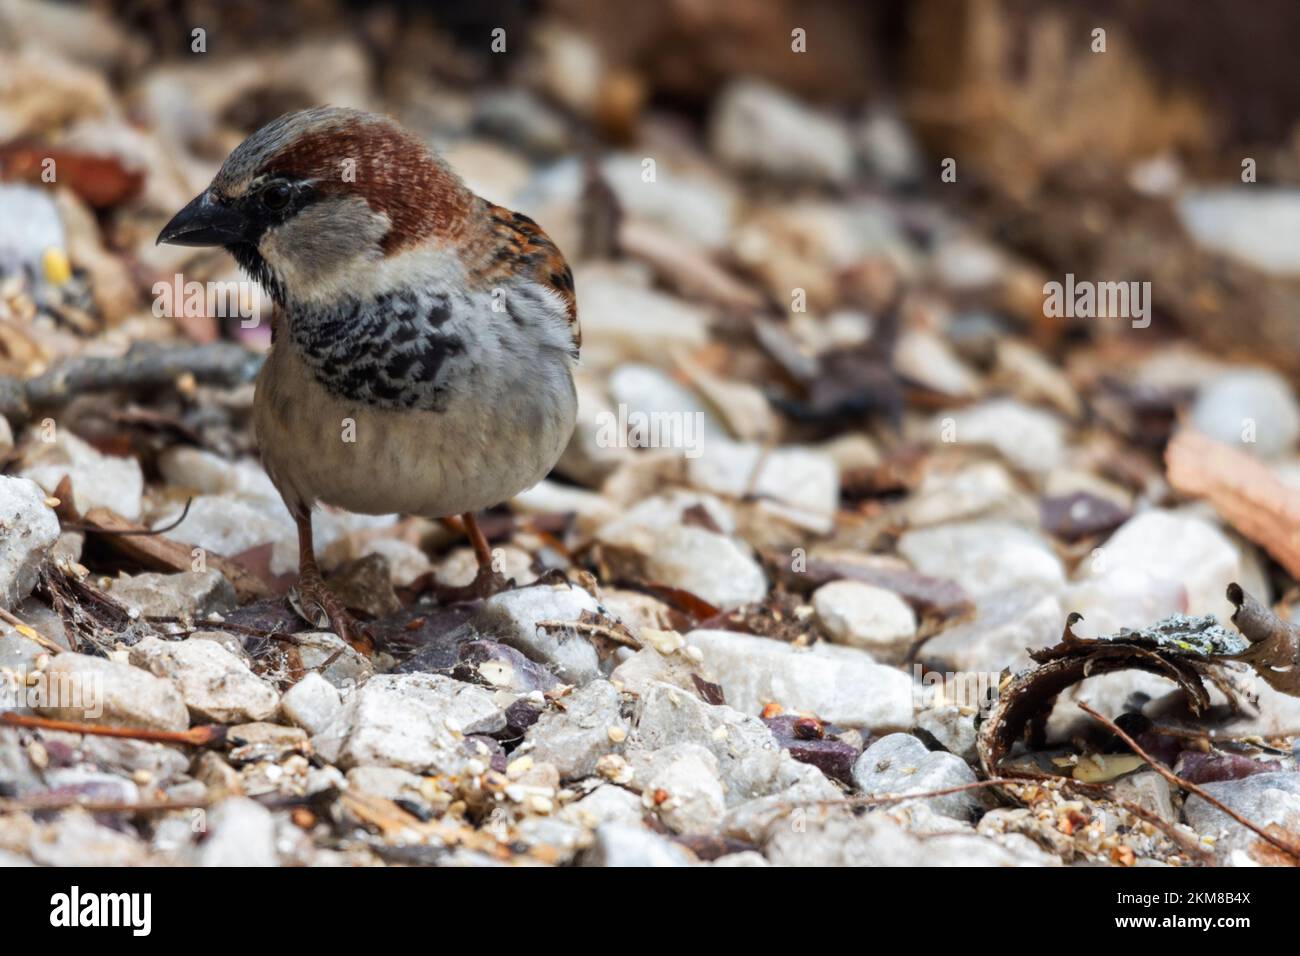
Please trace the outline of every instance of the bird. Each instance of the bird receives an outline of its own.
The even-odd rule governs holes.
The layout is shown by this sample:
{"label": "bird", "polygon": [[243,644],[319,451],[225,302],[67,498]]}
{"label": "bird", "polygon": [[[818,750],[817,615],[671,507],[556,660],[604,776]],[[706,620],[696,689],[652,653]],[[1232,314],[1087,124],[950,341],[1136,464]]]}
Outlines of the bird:
{"label": "bird", "polygon": [[488,596],[510,585],[492,564],[492,551],[474,516],[539,483],[556,464],[574,431],[577,408],[574,374],[581,347],[573,274],[560,250],[534,220],[477,196],[426,142],[385,115],[341,107],[319,107],[286,114],[255,131],[229,154],[207,188],[175,214],[157,237],[160,244],[223,247],[274,302],[269,353],[256,379],[253,424],[263,465],[296,524],[299,548],[298,606],[357,648],[373,652],[372,638],[323,582],[312,540],[312,511],[321,503],[359,514],[400,514],[462,522],[477,559],[477,576],[456,598]]}

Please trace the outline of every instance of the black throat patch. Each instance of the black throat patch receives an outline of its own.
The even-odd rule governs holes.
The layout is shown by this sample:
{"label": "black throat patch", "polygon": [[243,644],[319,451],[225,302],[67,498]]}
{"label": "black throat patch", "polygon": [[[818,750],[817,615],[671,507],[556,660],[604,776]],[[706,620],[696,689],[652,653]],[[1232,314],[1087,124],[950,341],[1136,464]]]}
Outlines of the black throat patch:
{"label": "black throat patch", "polygon": [[443,292],[406,290],[320,309],[291,306],[286,309],[287,333],[318,381],[335,397],[382,408],[439,411],[445,407],[448,396],[448,364],[466,351],[463,339],[449,330],[454,308],[469,309],[469,299],[457,299]]}

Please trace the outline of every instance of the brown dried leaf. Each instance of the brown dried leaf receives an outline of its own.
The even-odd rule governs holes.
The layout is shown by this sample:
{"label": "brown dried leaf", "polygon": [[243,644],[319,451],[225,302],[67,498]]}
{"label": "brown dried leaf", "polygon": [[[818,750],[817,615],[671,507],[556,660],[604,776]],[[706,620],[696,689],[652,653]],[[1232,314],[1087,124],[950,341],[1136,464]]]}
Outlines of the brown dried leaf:
{"label": "brown dried leaf", "polygon": [[1184,494],[1207,498],[1219,513],[1241,534],[1262,547],[1294,577],[1300,579],[1300,492],[1282,483],[1267,465],[1250,455],[1193,431],[1183,430],[1172,439],[1166,451],[1168,480],[1175,489]]}

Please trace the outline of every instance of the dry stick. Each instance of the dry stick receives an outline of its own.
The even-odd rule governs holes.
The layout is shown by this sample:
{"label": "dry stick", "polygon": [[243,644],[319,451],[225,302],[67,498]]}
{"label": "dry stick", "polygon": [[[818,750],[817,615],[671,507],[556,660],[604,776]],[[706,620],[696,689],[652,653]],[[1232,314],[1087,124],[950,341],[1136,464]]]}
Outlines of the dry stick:
{"label": "dry stick", "polygon": [[0,606],[0,619],[14,628],[18,634],[36,643],[51,654],[63,653],[65,649],[50,639],[46,637]]}
{"label": "dry stick", "polygon": [[934,798],[979,789],[1009,785],[1028,786],[1037,785],[1037,780],[1007,778],[992,778],[934,791],[876,796],[868,796],[785,803],[777,805],[793,808],[804,806],[831,806],[844,805],[877,806],[905,801]]}
{"label": "dry stick", "polygon": [[1134,753],[1169,782],[1198,796],[1231,818],[1254,832],[1270,844],[1300,860],[1300,846],[1272,834],[1226,805],[1198,785],[1182,778],[1159,763],[1142,749],[1133,738],[1113,722],[1082,702],[1077,702],[1080,708],[1124,741]]}
{"label": "dry stick", "polygon": [[200,746],[223,742],[227,733],[227,727],[219,725],[200,725],[185,731],[164,731],[141,728],[108,726],[25,715],[9,712],[0,713],[0,725],[69,732],[90,735],[115,737],[161,743]]}
{"label": "dry stick", "polygon": [[135,529],[107,529],[91,524],[85,524],[77,522],[62,522],[62,529],[87,532],[110,536],[150,536],[163,535],[173,530],[181,524],[187,517],[194,499],[191,495],[187,500],[180,515],[166,526],[152,529],[147,528]]}
{"label": "dry stick", "polygon": [[210,799],[178,801],[143,801],[136,803],[117,801],[88,801],[77,799],[46,799],[38,797],[8,800],[0,800],[0,813],[60,810],[77,808],[92,813],[131,813],[162,812],[174,810],[205,809],[215,802]]}
{"label": "dry stick", "polygon": [[634,639],[621,634],[610,628],[598,624],[579,622],[569,622],[557,620],[542,620],[537,622],[537,626],[551,630],[570,629],[603,637],[621,645],[638,650],[644,645]]}

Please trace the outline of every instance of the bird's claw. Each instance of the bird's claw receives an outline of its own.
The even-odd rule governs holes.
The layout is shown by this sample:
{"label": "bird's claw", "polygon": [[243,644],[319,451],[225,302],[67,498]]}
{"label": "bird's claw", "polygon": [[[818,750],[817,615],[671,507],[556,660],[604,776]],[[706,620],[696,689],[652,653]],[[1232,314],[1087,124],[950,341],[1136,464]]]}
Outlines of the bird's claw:
{"label": "bird's claw", "polygon": [[462,586],[434,585],[433,590],[440,604],[446,604],[483,599],[518,586],[513,578],[508,578],[491,567],[480,567],[474,579],[470,584]]}
{"label": "bird's claw", "polygon": [[333,632],[360,653],[368,657],[373,656],[375,649],[374,643],[366,628],[348,611],[344,605],[319,579],[306,578],[299,581],[295,609],[303,619],[314,626],[323,627],[326,621]]}

